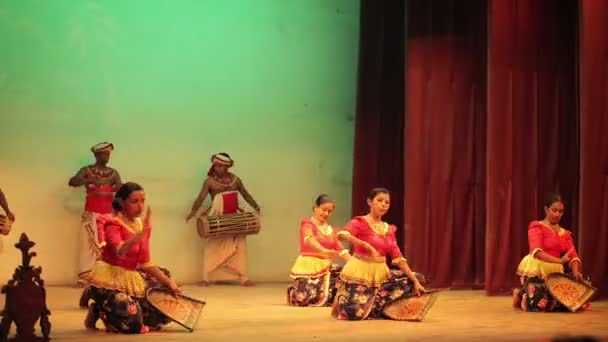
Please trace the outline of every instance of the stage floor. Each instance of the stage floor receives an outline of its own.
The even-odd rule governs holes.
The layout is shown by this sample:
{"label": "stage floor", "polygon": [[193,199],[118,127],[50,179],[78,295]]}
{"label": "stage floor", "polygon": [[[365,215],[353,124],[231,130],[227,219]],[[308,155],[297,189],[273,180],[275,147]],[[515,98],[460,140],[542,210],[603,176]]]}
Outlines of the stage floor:
{"label": "stage floor", "polygon": [[[510,308],[511,299],[507,297],[486,297],[482,291],[442,291],[423,323],[382,320],[356,322],[340,321],[330,318],[330,308],[304,308],[290,307],[285,304],[286,284],[261,284],[251,288],[227,285],[210,287],[184,286],[184,294],[207,300],[207,304],[196,331],[191,333],[172,323],[161,331],[142,335],[122,335],[108,334],[102,331],[87,331],[82,327],[86,311],[76,308],[81,290],[67,287],[48,287],[47,305],[51,311],[52,339],[72,341],[244,341],[252,339],[257,341],[429,341],[541,341],[559,335],[593,335],[608,341],[608,302],[595,302],[591,311],[577,314],[561,313],[526,313]],[[0,302],[4,308],[4,295]]]}

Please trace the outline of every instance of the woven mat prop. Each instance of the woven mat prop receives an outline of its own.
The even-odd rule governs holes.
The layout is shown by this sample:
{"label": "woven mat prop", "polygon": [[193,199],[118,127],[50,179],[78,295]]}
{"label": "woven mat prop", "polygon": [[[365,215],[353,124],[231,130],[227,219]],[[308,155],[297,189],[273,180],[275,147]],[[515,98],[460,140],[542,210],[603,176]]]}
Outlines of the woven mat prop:
{"label": "woven mat prop", "polygon": [[185,328],[191,332],[195,329],[204,307],[206,303],[202,301],[179,294],[177,295],[166,289],[156,288],[149,288],[146,294],[146,298],[150,304],[165,315],[170,319]]}
{"label": "woven mat prop", "polygon": [[550,293],[562,304],[567,307],[570,311],[574,312],[578,310],[581,306],[590,301],[591,298],[598,290],[586,282],[579,281],[568,275],[560,273],[553,273],[547,276],[546,285]]}
{"label": "woven mat prop", "polygon": [[384,310],[384,314],[388,317],[394,320],[409,321],[422,321],[436,300],[438,293],[430,291],[419,297],[415,296],[400,299],[389,305]]}

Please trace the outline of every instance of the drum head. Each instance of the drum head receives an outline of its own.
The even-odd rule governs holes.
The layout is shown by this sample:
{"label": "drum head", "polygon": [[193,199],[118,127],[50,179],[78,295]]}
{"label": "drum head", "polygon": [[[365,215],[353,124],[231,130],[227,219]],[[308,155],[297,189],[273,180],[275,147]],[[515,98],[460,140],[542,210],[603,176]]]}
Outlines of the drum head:
{"label": "drum head", "polygon": [[209,230],[209,225],[208,221],[206,217],[198,217],[197,220],[197,232],[200,238],[206,238],[207,233]]}
{"label": "drum head", "polygon": [[578,281],[574,278],[565,274],[559,273],[552,273],[547,278],[546,285],[550,293],[562,304],[567,307],[570,311],[575,312],[583,305],[588,302],[597,291],[594,287],[587,283]]}
{"label": "drum head", "polygon": [[187,329],[191,332],[195,329],[204,307],[206,303],[202,301],[182,295],[177,295],[171,292],[170,290],[162,288],[150,288],[146,293],[146,298],[151,305],[172,320]]}

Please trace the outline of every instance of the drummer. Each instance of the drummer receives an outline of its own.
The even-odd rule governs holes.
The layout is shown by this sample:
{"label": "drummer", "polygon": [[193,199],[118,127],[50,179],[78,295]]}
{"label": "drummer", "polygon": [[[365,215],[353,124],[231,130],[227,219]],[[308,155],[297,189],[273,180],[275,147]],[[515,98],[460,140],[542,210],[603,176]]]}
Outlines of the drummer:
{"label": "drummer", "polygon": [[[207,195],[211,195],[212,203],[211,207],[203,212],[203,215],[217,215],[232,214],[239,211],[238,198],[239,193],[251,207],[259,214],[260,208],[249,192],[245,188],[240,178],[227,170],[235,164],[232,158],[226,153],[218,153],[211,156],[212,165],[208,172],[208,176],[204,182],[201,190],[193,205],[190,213],[185,220],[188,221],[196,215]],[[247,268],[246,236],[242,235],[228,237],[219,237],[207,239],[204,260],[203,280],[202,285],[206,286],[216,281],[233,280],[238,280],[242,286],[254,286],[253,282],[248,279]]]}
{"label": "drummer", "polygon": [[11,223],[15,221],[15,217],[14,213],[11,212],[9,208],[8,202],[1,188],[0,191],[0,206],[4,211],[7,217],[10,222],[6,222],[6,227],[0,226],[0,233],[3,234],[7,234],[11,230],[7,227],[10,227]]}
{"label": "drummer", "polygon": [[[108,166],[111,154],[114,149],[114,145],[109,142],[102,142],[90,148],[96,159],[94,164],[82,167],[68,182],[69,186],[74,187],[84,187],[87,193],[84,207],[84,211],[81,216],[80,244],[79,259],[79,277],[90,271],[96,261],[101,255],[104,242],[99,239],[97,232],[96,218],[100,215],[112,213],[112,205],[113,195],[121,185],[122,181],[118,171]],[[81,286],[85,284],[79,280],[78,283]]]}

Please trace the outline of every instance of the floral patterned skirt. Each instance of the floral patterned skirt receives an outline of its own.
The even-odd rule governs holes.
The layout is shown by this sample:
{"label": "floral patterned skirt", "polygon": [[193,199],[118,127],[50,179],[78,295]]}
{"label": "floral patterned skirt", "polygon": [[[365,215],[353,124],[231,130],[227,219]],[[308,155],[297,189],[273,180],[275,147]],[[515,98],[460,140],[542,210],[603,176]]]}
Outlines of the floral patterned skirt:
{"label": "floral patterned skirt", "polygon": [[[166,316],[156,309],[144,298],[137,298],[116,290],[112,290],[91,286],[90,291],[90,296],[93,301],[89,306],[88,319],[93,323],[99,319],[102,320],[107,330],[111,332],[132,334],[141,333],[151,330],[159,330],[161,326],[169,323],[170,321]],[[141,272],[142,276],[146,283],[146,288],[159,287],[164,287],[161,283]],[[160,268],[169,277],[171,273],[166,269]]]}
{"label": "floral patterned skirt", "polygon": [[[401,271],[391,269],[388,280],[379,287],[372,287],[359,284],[340,281],[337,287],[337,292],[332,311],[332,315],[338,319],[345,320],[384,319],[389,317],[383,312],[387,306],[403,298],[415,296],[413,284],[409,278]],[[420,278],[424,279],[423,275],[416,275]]]}
{"label": "floral patterned skirt", "polygon": [[317,277],[297,277],[287,289],[287,296],[288,304],[292,306],[310,306],[314,307],[327,306],[331,306],[333,302],[336,292],[336,283],[342,268],[342,266],[336,264],[332,264],[330,270],[323,274]]}
{"label": "floral patterned skirt", "polygon": [[[563,305],[554,297],[552,295],[546,286],[544,280],[539,277],[523,277],[522,282],[523,282],[523,286],[519,293],[521,296],[521,302],[520,306],[523,311],[534,312],[569,312],[568,308]],[[590,309],[591,307],[590,303],[586,303],[578,311],[585,311]]]}

